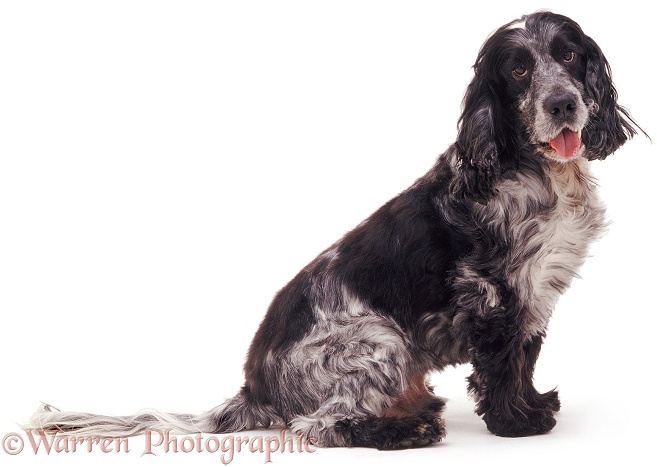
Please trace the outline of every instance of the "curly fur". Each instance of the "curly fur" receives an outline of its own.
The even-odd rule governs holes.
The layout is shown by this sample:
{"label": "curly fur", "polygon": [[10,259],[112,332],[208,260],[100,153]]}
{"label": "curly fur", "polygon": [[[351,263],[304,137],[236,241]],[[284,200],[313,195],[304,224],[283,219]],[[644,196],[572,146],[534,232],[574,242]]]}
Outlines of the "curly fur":
{"label": "curly fur", "polygon": [[[549,432],[555,425],[554,413],[560,405],[556,390],[541,395],[533,386],[532,376],[552,310],[585,259],[590,244],[605,231],[604,211],[589,173],[589,160],[606,158],[637,132],[628,112],[618,105],[608,63],[597,45],[571,19],[542,11],[500,27],[482,46],[474,66],[474,77],[465,94],[456,141],[423,177],[316,258],[276,295],[252,342],[245,367],[245,383],[239,394],[215,409],[198,416],[149,412],[126,417],[112,417],[57,411],[44,405],[28,427],[67,433],[123,436],[149,429],[226,432],[284,424],[325,446],[369,446],[387,450],[434,444],[446,435],[441,414],[444,403],[425,382],[429,372],[471,361],[473,368],[468,387],[476,402],[476,410],[492,433],[502,436],[523,436]],[[569,152],[556,148],[561,137]]]}

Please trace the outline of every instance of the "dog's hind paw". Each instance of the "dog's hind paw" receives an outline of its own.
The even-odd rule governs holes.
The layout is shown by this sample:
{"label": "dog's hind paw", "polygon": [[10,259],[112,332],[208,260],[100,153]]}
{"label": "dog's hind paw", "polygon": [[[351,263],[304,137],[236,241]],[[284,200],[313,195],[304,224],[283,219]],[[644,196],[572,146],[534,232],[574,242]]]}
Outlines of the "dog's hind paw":
{"label": "dog's hind paw", "polygon": [[372,447],[382,450],[391,450],[404,449],[427,446],[441,441],[445,434],[444,422],[437,413],[428,412],[414,416],[399,418],[386,417],[382,418],[370,418],[366,420],[344,420],[339,423],[340,430],[351,439],[353,446]]}

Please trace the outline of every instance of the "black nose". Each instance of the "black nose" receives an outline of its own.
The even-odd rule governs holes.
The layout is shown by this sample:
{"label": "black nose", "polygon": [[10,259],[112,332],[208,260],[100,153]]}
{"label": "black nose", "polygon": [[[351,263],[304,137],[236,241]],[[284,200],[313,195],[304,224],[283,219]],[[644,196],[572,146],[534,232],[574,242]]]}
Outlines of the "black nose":
{"label": "black nose", "polygon": [[569,93],[557,93],[547,98],[544,103],[544,108],[546,112],[552,115],[555,119],[565,120],[569,118],[574,114],[577,107],[575,96]]}

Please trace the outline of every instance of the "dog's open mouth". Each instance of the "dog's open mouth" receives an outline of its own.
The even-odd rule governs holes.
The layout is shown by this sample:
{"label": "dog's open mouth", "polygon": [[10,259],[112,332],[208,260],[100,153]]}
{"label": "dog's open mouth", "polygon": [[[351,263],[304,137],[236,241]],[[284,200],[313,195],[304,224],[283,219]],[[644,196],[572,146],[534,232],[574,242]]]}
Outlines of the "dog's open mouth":
{"label": "dog's open mouth", "polygon": [[542,144],[545,151],[549,153],[556,153],[560,159],[569,159],[573,158],[577,155],[582,144],[581,134],[582,135],[581,130],[576,131],[566,128],[561,131],[561,132],[548,142]]}

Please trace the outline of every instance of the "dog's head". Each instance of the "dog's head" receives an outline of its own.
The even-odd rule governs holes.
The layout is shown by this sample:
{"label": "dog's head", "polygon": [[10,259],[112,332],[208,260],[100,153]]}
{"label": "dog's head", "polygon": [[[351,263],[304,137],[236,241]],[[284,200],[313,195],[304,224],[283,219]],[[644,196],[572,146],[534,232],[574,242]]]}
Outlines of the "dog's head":
{"label": "dog's head", "polygon": [[460,176],[452,188],[455,194],[485,201],[492,195],[495,182],[503,170],[513,167],[524,154],[536,154],[565,163],[580,157],[590,159],[605,159],[636,133],[633,121],[626,110],[617,104],[617,94],[611,79],[610,67],[598,45],[582,31],[579,25],[567,17],[547,12],[537,12],[505,25],[492,34],[482,47],[474,66],[475,75],[466,92],[463,102],[463,111],[459,121],[457,142]]}

